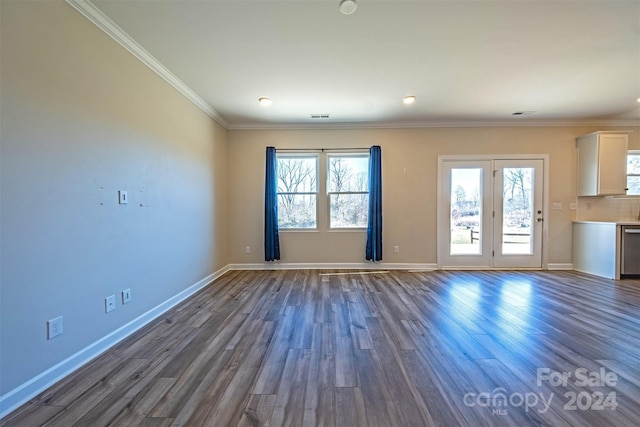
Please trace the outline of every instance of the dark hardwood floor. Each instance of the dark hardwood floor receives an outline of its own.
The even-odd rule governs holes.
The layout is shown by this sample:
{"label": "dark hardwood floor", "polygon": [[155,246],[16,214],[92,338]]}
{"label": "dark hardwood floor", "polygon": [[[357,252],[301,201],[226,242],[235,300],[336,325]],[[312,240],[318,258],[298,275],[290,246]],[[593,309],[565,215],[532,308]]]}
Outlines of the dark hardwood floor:
{"label": "dark hardwood floor", "polygon": [[327,271],[300,270],[296,271],[233,271],[3,419],[4,426],[317,426],[619,426],[640,426],[640,280],[611,281],[571,272],[397,272],[345,275]]}

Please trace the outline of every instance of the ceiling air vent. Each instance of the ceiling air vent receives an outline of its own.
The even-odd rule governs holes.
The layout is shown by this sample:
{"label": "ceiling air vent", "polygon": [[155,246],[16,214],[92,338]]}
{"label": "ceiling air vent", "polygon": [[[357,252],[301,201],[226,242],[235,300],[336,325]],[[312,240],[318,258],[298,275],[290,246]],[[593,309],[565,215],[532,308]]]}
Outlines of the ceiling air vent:
{"label": "ceiling air vent", "polygon": [[312,119],[326,119],[330,118],[330,114],[311,114],[310,117]]}

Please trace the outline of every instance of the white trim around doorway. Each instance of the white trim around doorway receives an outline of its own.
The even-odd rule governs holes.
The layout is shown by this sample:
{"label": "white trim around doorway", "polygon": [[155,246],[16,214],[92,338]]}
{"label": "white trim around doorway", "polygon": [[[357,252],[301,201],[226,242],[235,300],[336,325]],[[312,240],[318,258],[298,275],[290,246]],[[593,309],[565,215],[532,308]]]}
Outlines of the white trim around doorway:
{"label": "white trim around doorway", "polygon": [[[507,160],[530,160],[537,159],[543,161],[543,216],[544,220],[542,226],[542,269],[545,270],[549,269],[548,256],[549,255],[548,246],[549,225],[546,219],[549,218],[549,154],[501,154],[497,155],[487,154],[481,155],[442,155],[438,156],[437,178],[437,204],[441,203],[442,194],[445,190],[440,176],[444,162],[451,161],[458,161],[462,162],[466,161]],[[440,225],[443,221],[441,209],[437,209],[437,260],[436,264],[438,269],[443,269],[442,260],[442,255],[447,249],[447,245],[448,233]]]}

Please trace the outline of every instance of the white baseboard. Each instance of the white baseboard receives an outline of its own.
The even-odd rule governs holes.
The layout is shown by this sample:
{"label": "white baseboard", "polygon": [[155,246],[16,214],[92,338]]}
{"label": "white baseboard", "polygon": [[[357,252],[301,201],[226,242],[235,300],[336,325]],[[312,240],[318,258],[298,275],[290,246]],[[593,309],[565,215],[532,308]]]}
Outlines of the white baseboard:
{"label": "white baseboard", "polygon": [[[369,262],[355,263],[294,263],[267,262],[263,263],[251,263],[229,264],[227,270],[283,270],[306,269],[341,270],[355,269],[360,270],[438,270],[438,265],[435,263],[376,263]],[[574,270],[573,263],[549,263],[545,270]],[[442,270],[501,270],[495,268],[459,267],[443,267]],[[539,268],[533,268],[521,270],[542,270]],[[510,268],[504,270],[512,270]]]}
{"label": "white baseboard", "polygon": [[549,263],[547,266],[547,270],[574,270],[574,267],[572,263]]}
{"label": "white baseboard", "polygon": [[74,354],[0,397],[0,420],[4,417],[40,393],[103,353],[147,324],[195,293],[204,288],[229,270],[228,265],[213,273],[126,324]]}
{"label": "white baseboard", "polygon": [[294,263],[264,262],[266,263],[228,264],[229,270],[293,270],[297,269],[348,270],[437,270],[436,264],[424,263],[374,263],[370,262],[354,263]]}
{"label": "white baseboard", "polygon": [[445,266],[440,269],[444,270],[448,270],[453,271],[457,270],[464,271],[470,271],[474,270],[483,271],[508,271],[512,270],[523,271],[540,271],[544,270],[553,271],[561,271],[574,270],[573,264],[569,263],[550,263],[544,268],[516,268],[508,267],[504,268],[488,267],[475,267]]}

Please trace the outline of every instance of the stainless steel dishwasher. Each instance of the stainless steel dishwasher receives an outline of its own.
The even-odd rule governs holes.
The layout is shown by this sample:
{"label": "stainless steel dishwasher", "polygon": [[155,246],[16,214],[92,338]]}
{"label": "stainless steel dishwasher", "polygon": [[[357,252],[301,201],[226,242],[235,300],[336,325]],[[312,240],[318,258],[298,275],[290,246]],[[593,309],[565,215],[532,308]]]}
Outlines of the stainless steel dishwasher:
{"label": "stainless steel dishwasher", "polygon": [[621,273],[627,275],[640,275],[640,225],[627,225],[622,227],[622,258]]}

